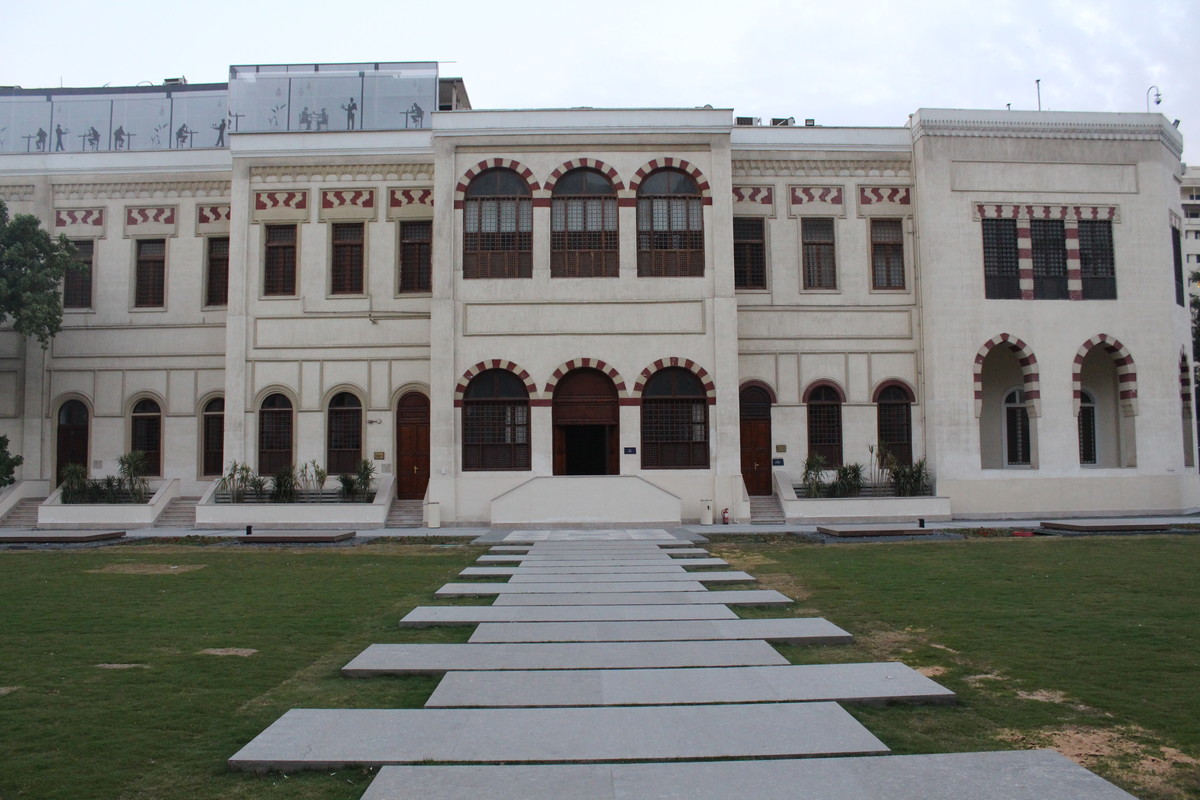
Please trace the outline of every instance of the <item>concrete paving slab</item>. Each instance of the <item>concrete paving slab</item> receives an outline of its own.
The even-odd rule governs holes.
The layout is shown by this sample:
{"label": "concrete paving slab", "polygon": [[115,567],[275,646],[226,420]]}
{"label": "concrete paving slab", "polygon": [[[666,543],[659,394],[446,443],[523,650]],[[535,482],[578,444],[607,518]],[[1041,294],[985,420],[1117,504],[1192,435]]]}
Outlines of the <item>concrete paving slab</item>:
{"label": "concrete paving slab", "polygon": [[309,542],[326,543],[343,541],[356,537],[356,531],[295,530],[268,530],[237,537],[233,540],[240,544],[291,543]]}
{"label": "concrete paving slab", "polygon": [[847,664],[712,668],[478,672],[455,672],[446,674],[424,706],[429,707],[532,707],[622,705],[675,705],[682,704],[832,701],[876,705],[899,702],[953,704],[956,694],[899,662]]}
{"label": "concrete paving slab", "polygon": [[1049,530],[1110,532],[1131,531],[1156,531],[1169,530],[1172,526],[1171,522],[1165,519],[1145,518],[1085,519],[1067,519],[1048,521],[1043,521],[1039,527]]}
{"label": "concrete paving slab", "polygon": [[706,641],[696,642],[551,643],[481,644],[372,644],[342,668],[345,677],[370,677],[378,675],[416,674],[438,674],[462,670],[625,669],[638,668],[726,666],[763,666],[788,664],[787,660],[764,641]]}
{"label": "concrete paving slab", "polygon": [[694,569],[704,567],[729,566],[723,558],[693,558],[675,559],[667,557],[580,558],[554,557],[537,558],[511,557],[502,556],[498,557],[481,556],[476,562],[482,566],[562,567],[608,566],[631,567],[635,566],[648,567],[681,567],[685,569]]}
{"label": "concrete paving slab", "polygon": [[519,623],[481,623],[469,639],[469,643],[555,642],[690,641],[713,640],[761,640],[790,644],[817,645],[853,643],[853,637],[846,631],[822,618],[796,618],[717,620],[650,621],[535,622]]}
{"label": "concrete paving slab", "polygon": [[490,552],[499,553],[527,553],[530,549],[530,545],[496,545],[490,548]]}
{"label": "concrete paving slab", "polygon": [[921,528],[914,524],[847,524],[843,525],[819,525],[815,528],[817,533],[842,538],[897,536],[909,536],[935,533],[939,532],[929,528]]}
{"label": "concrete paving slab", "polygon": [[523,566],[493,566],[467,567],[458,574],[462,577],[494,577],[524,575],[602,575],[608,576],[646,574],[662,574],[666,572],[681,574],[688,574],[682,567],[669,565],[633,566],[596,565],[550,567],[521,565]]}
{"label": "concrete paving slab", "polygon": [[681,541],[664,529],[593,529],[589,530],[517,530],[504,536],[504,542],[602,542],[609,541],[618,542],[641,541],[650,542]]}
{"label": "concrete paving slab", "polygon": [[535,606],[539,605],[562,606],[650,604],[664,605],[683,604],[708,604],[774,606],[792,605],[793,600],[774,590],[732,590],[724,591],[573,593],[500,594],[492,605],[499,606]]}
{"label": "concrete paving slab", "polygon": [[642,620],[737,619],[737,615],[726,605],[625,605],[579,606],[423,606],[415,608],[399,621],[400,627],[419,627],[467,625],[486,623],[611,621]]}
{"label": "concrete paving slab", "polygon": [[796,800],[801,797],[824,800],[1136,800],[1133,796],[1051,750],[1029,750],[923,755],[656,763],[471,766],[390,766],[382,768],[361,800],[407,800],[436,797],[440,800],[561,800],[565,798],[587,798],[591,800],[723,800],[752,797],[756,800]]}
{"label": "concrete paving slab", "polygon": [[[482,596],[514,594],[570,593],[573,584],[560,582],[542,583],[510,583],[448,583],[435,592],[436,597]],[[694,581],[675,581],[633,582],[617,582],[589,583],[579,591],[589,593],[616,593],[665,592],[672,593],[699,592],[704,590],[704,585]]]}
{"label": "concrete paving slab", "polygon": [[55,530],[23,529],[1,529],[0,534],[0,544],[43,543],[82,543],[118,539],[126,536],[126,531],[122,530],[105,531],[101,530]]}
{"label": "concrete paving slab", "polygon": [[[589,762],[623,760],[700,759],[726,757],[781,757],[885,753],[888,748],[838,705],[829,703],[597,708],[355,710],[292,709],[229,759],[230,768],[248,770],[335,769],[350,765],[376,766],[406,763],[437,762],[529,763],[534,762]],[[420,797],[443,797],[435,793]]]}
{"label": "concrete paving slab", "polygon": [[512,576],[508,584],[541,583],[573,583],[581,585],[596,583],[629,582],[674,582],[730,583],[753,582],[757,579],[744,571],[704,571],[688,572],[681,569],[676,572],[634,573],[624,573],[617,569],[606,575],[602,574],[537,575],[521,572]]}

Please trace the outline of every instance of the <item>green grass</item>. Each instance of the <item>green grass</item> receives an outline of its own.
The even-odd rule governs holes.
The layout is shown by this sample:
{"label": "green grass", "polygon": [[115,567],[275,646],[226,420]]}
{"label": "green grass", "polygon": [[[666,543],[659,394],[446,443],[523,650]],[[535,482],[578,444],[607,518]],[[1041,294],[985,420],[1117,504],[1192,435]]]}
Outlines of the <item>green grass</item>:
{"label": "green grass", "polygon": [[[1081,761],[1143,799],[1200,797],[1200,693],[1196,689],[1200,666],[1200,537],[1143,537],[1051,538],[822,546],[780,542],[716,544],[711,550],[800,601],[793,613],[822,615],[856,635],[855,646],[820,648],[780,647],[796,663],[897,660],[938,673],[937,680],[960,694],[957,708],[851,709],[854,714],[897,753],[941,752],[1050,746],[1081,752]],[[744,616],[775,616],[779,611],[743,610]]]}

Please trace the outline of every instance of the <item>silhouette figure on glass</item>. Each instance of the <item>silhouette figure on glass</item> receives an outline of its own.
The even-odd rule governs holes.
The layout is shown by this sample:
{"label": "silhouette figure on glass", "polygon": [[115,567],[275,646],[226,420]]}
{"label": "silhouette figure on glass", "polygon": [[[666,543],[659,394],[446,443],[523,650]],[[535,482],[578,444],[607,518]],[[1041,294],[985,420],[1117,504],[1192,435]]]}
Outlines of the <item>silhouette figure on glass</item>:
{"label": "silhouette figure on glass", "polygon": [[177,147],[181,148],[188,144],[191,133],[185,123],[183,123],[176,132],[175,138]]}
{"label": "silhouette figure on glass", "polygon": [[40,126],[35,137],[36,150],[39,152],[44,152],[46,148],[48,140],[48,133],[43,129]]}
{"label": "silhouette figure on glass", "polygon": [[114,143],[117,150],[125,149],[126,139],[126,134],[122,126],[119,126],[114,132]]}
{"label": "silhouette figure on glass", "polygon": [[302,109],[299,115],[299,125],[305,129],[311,131],[313,119],[307,106]]}
{"label": "silhouette figure on glass", "polygon": [[424,110],[415,101],[407,113],[408,118],[412,121],[414,127],[421,128],[423,123]]}
{"label": "silhouette figure on glass", "polygon": [[355,115],[358,107],[353,97],[349,97],[349,103],[340,107],[346,111],[347,119],[347,130],[353,130],[355,125]]}
{"label": "silhouette figure on glass", "polygon": [[319,113],[315,115],[316,127],[318,131],[324,127],[327,131],[329,118],[326,108],[323,107]]}
{"label": "silhouette figure on glass", "polygon": [[63,129],[60,123],[55,125],[55,152],[64,151],[63,141],[62,140],[64,135],[69,133],[69,130]]}
{"label": "silhouette figure on glass", "polygon": [[217,138],[214,146],[219,147],[225,146],[224,138],[227,125],[226,121],[222,119],[219,125],[211,125],[212,128],[217,131]]}
{"label": "silhouette figure on glass", "polygon": [[90,126],[86,138],[87,143],[93,151],[97,151],[100,138],[100,135],[94,126]]}

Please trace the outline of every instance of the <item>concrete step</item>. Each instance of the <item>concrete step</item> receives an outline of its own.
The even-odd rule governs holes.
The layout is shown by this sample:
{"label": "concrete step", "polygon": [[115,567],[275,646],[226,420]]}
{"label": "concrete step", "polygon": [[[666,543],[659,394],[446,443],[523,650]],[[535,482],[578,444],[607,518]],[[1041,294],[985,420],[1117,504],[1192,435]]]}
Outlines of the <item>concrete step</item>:
{"label": "concrete step", "polygon": [[37,514],[38,506],[47,498],[39,497],[37,498],[23,498],[17,501],[16,505],[0,520],[0,527],[8,528],[27,529],[36,527],[38,519]]}
{"label": "concrete step", "polygon": [[764,496],[751,496],[751,524],[786,524],[786,518],[781,504],[776,496],[772,495]]}
{"label": "concrete step", "polygon": [[176,528],[191,528],[195,526],[196,518],[196,505],[199,501],[199,497],[176,497],[171,500],[167,507],[159,516],[155,522],[155,527]]}
{"label": "concrete step", "polygon": [[805,618],[791,617],[772,619],[703,620],[557,622],[486,622],[479,625],[468,641],[474,643],[545,642],[607,642],[760,640],[788,644],[817,645],[853,643],[853,637],[846,631],[822,618]]}
{"label": "concrete step", "polygon": [[683,620],[706,619],[737,620],[737,616],[727,605],[656,605],[553,606],[422,606],[414,608],[398,623],[403,627],[464,626],[486,623],[620,621],[643,620]]}
{"label": "concrete step", "polygon": [[395,498],[391,504],[385,524],[385,528],[412,528],[421,527],[423,523],[423,501],[419,499],[403,499]]}
{"label": "concrete step", "polygon": [[[771,606],[785,606],[793,603],[792,599],[775,590],[695,591],[634,591],[594,593],[588,592],[520,593],[500,594],[494,602],[493,606],[572,606],[605,605],[652,605],[707,604]],[[478,587],[486,584],[446,584],[452,586]]]}

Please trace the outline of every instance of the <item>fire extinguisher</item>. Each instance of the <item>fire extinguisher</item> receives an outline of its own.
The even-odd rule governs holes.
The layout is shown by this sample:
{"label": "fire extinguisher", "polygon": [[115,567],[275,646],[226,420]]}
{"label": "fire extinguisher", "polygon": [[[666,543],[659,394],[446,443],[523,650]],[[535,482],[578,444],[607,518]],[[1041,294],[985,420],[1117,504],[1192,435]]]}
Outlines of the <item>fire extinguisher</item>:
{"label": "fire extinguisher", "polygon": [[729,509],[725,508],[722,512],[722,518],[723,524],[727,525],[730,524],[730,516]]}

